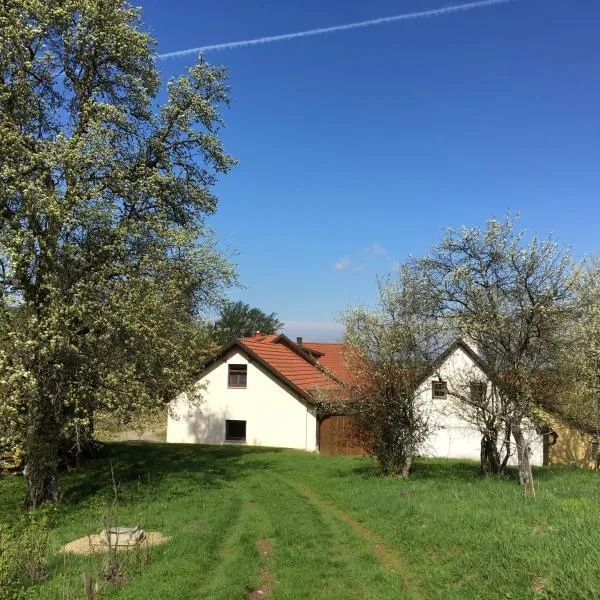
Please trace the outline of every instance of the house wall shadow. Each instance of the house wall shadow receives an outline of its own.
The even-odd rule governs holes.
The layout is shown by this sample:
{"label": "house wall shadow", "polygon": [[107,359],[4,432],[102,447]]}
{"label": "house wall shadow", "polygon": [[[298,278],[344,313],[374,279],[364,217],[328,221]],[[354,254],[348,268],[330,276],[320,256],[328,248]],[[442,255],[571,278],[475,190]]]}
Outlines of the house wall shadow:
{"label": "house wall shadow", "polygon": [[555,444],[549,448],[549,462],[553,465],[574,466],[591,469],[595,469],[595,459],[593,455],[593,443],[590,436],[576,432],[563,432],[558,438]]}
{"label": "house wall shadow", "polygon": [[595,469],[594,442],[593,437],[589,434],[562,423],[555,418],[551,424],[557,436],[555,443],[549,446],[548,451],[549,464],[553,465],[574,466],[582,468]]}
{"label": "house wall shadow", "polygon": [[229,411],[221,409],[219,412],[212,412],[204,411],[200,408],[190,412],[184,420],[187,430],[188,438],[193,443],[198,443],[221,444],[225,439],[225,421],[230,418]]}

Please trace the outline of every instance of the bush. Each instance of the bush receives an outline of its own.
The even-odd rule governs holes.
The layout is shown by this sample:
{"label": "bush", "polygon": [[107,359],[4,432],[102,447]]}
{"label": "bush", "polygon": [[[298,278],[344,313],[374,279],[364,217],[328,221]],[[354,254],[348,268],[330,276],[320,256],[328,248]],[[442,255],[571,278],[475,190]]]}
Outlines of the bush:
{"label": "bush", "polygon": [[27,589],[33,584],[43,580],[47,577],[46,564],[46,558],[48,539],[47,516],[30,513],[15,526],[0,528],[0,600],[10,600],[27,597]]}

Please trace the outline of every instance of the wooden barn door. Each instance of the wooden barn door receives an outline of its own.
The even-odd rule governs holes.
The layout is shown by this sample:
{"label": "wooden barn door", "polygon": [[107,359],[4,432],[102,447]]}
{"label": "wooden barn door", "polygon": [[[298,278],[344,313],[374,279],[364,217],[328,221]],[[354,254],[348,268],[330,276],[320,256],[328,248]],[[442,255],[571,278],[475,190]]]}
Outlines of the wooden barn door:
{"label": "wooden barn door", "polygon": [[352,417],[338,415],[325,417],[319,424],[319,450],[321,455],[360,455],[365,454],[363,450],[355,439]]}

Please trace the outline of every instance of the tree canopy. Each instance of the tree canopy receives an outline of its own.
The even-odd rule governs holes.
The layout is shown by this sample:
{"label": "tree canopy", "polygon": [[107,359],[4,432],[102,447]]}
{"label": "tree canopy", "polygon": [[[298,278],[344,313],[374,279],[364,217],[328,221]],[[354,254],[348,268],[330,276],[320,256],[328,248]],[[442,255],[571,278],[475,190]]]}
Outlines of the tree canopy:
{"label": "tree canopy", "polygon": [[[345,314],[347,351],[354,380],[348,389],[349,406],[368,449],[378,458],[384,472],[408,473],[411,461],[430,432],[426,411],[415,395],[424,374],[430,373],[439,350],[458,337],[467,342],[476,352],[486,372],[471,371],[457,374],[447,389],[459,417],[481,431],[482,472],[501,472],[514,450],[518,458],[520,480],[526,493],[534,493],[530,454],[532,427],[536,422],[538,409],[564,393],[573,414],[584,417],[598,428],[598,325],[599,271],[597,262],[590,262],[587,270],[580,270],[566,250],[550,239],[527,239],[510,216],[503,220],[490,219],[484,227],[450,229],[425,257],[410,260],[401,270],[398,280],[379,285],[379,304],[375,309],[357,308]],[[571,352],[580,345],[577,359],[571,359]]]}
{"label": "tree canopy", "polygon": [[[235,162],[224,150],[218,135],[222,122],[219,112],[230,100],[225,71],[200,60],[187,74],[167,83],[167,100],[161,107],[155,103],[160,84],[154,41],[142,29],[140,11],[122,0],[5,0],[0,17],[0,327],[0,442],[25,441],[30,505],[57,496],[56,474],[60,445],[77,452],[93,425],[93,412],[102,407],[126,418],[164,402],[188,382],[197,354],[188,348],[199,348],[195,318],[203,307],[212,306],[234,279],[234,268],[218,250],[205,218],[216,210],[217,200],[211,190],[218,174],[227,172]],[[20,309],[17,327],[13,308]]]}
{"label": "tree canopy", "polygon": [[224,345],[240,337],[247,337],[253,335],[258,331],[264,334],[269,334],[274,333],[283,327],[284,323],[280,322],[275,312],[268,314],[241,301],[235,302],[228,302],[221,309],[219,318],[215,323],[215,336],[219,345]]}
{"label": "tree canopy", "polygon": [[600,257],[589,257],[580,266],[575,280],[576,302],[575,316],[565,329],[566,351],[557,351],[556,362],[561,378],[561,394],[554,399],[551,407],[579,429],[591,434],[593,442],[590,451],[596,465],[596,469],[600,471]]}
{"label": "tree canopy", "polygon": [[[418,272],[404,265],[397,281],[379,281],[378,301],[374,309],[360,306],[346,312],[343,319],[346,328],[344,340],[347,345],[346,360],[351,374],[344,409],[353,415],[357,433],[364,448],[377,459],[381,472],[385,474],[397,474],[408,478],[413,462],[431,431],[428,412],[418,399],[418,389],[423,379],[431,370],[441,347],[442,339],[430,305],[430,297],[422,293]],[[339,410],[342,403],[339,399],[333,406]]]}
{"label": "tree canopy", "polygon": [[535,238],[525,242],[524,234],[516,229],[514,220],[509,217],[504,220],[490,219],[485,228],[463,228],[459,230],[449,230],[441,242],[425,257],[416,263],[425,284],[423,293],[430,296],[435,304],[438,317],[453,334],[471,341],[486,364],[495,400],[487,394],[480,395],[480,406],[470,406],[469,414],[479,413],[484,436],[489,435],[496,441],[495,422],[500,421],[510,429],[518,457],[520,479],[527,493],[533,493],[533,477],[529,459],[530,443],[524,431],[526,419],[531,419],[534,407],[557,392],[556,348],[566,349],[564,333],[574,314],[574,265],[567,250],[558,246],[552,239]]}

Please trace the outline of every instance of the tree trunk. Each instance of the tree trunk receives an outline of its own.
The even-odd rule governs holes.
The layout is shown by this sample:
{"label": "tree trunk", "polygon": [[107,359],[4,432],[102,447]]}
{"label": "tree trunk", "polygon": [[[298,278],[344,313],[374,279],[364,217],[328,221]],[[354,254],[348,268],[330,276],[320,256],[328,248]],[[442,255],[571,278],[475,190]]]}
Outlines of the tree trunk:
{"label": "tree trunk", "polygon": [[52,402],[46,398],[38,398],[29,413],[30,420],[25,447],[26,458],[25,471],[28,486],[26,504],[31,507],[36,507],[47,501],[58,501],[58,473],[59,431],[53,411]]}
{"label": "tree trunk", "polygon": [[411,470],[413,459],[413,457],[411,453],[410,455],[405,458],[400,475],[402,479],[408,479]]}
{"label": "tree trunk", "polygon": [[594,458],[595,464],[595,468],[596,472],[600,473],[600,434],[597,430],[592,437],[591,448],[591,452]]}
{"label": "tree trunk", "polygon": [[511,428],[510,424],[506,423],[504,425],[504,438],[502,446],[504,452],[504,456],[500,465],[500,473],[504,473],[508,464],[509,459],[512,454],[510,446],[511,442]]}
{"label": "tree trunk", "polygon": [[516,425],[511,428],[517,448],[519,479],[520,483],[523,487],[525,495],[534,497],[535,493],[530,457],[531,452],[529,445],[526,441],[522,431],[520,425]]}
{"label": "tree trunk", "polygon": [[481,441],[481,449],[480,456],[481,460],[480,465],[482,475],[493,474],[498,474],[500,471],[500,457],[497,445],[497,436],[490,432],[483,434]]}

